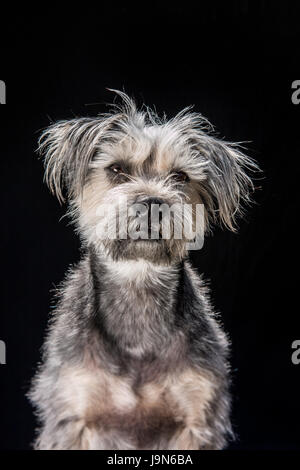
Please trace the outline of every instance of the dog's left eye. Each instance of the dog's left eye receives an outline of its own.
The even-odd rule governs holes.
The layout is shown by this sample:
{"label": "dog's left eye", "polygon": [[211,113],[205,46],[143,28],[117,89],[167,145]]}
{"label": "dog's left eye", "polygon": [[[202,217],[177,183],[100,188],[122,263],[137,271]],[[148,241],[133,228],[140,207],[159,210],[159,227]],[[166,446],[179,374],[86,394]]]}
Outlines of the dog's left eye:
{"label": "dog's left eye", "polygon": [[173,172],[172,175],[172,179],[177,182],[180,183],[188,182],[189,181],[189,177],[188,176],[185,172],[179,171],[177,172]]}

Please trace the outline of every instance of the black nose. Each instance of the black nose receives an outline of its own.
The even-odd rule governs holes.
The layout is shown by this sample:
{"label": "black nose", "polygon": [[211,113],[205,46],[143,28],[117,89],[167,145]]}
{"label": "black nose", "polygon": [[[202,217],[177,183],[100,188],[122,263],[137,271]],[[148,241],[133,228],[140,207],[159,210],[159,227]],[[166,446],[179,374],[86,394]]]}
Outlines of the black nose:
{"label": "black nose", "polygon": [[[155,205],[160,205],[165,203],[165,201],[159,198],[155,197],[150,197],[139,202],[148,208],[148,233],[150,237],[151,235],[151,229],[152,225],[151,214],[151,207]],[[161,224],[162,220],[162,214],[163,213],[159,212],[158,219],[159,224]],[[159,230],[158,238],[161,238],[161,234]]]}
{"label": "black nose", "polygon": [[146,199],[145,199],[139,202],[142,204],[143,204],[149,208],[151,208],[152,205],[159,205],[164,204],[165,200],[164,202],[162,199],[155,197],[150,197]]}

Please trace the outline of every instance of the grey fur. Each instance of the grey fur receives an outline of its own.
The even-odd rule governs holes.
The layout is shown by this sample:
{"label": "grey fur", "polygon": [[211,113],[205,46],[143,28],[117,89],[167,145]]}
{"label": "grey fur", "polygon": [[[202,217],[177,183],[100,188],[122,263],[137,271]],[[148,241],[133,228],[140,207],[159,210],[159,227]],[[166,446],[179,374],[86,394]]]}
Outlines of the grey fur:
{"label": "grey fur", "polygon": [[[114,201],[124,193],[133,201],[152,195],[170,203],[175,200],[205,203],[207,231],[211,222],[218,222],[235,231],[236,216],[241,213],[241,201],[249,201],[252,182],[244,170],[258,168],[232,144],[226,143],[208,134],[209,124],[201,115],[185,110],[169,121],[158,118],[151,110],[137,111],[134,103],[125,94],[118,92],[123,99],[123,107],[110,114],[61,122],[50,127],[41,137],[40,151],[46,153],[46,179],[51,189],[62,202],[64,189],[69,200],[70,213],[82,238],[85,253],[80,263],[69,272],[57,295],[58,303],[50,321],[41,364],[33,381],[30,396],[40,422],[35,449],[222,449],[231,435],[228,353],[228,343],[210,304],[207,289],[201,277],[190,267],[183,241],[163,240],[156,242],[97,240],[94,229],[97,221],[94,208],[103,201]],[[127,169],[117,180],[110,180],[106,170],[113,161],[122,161]],[[172,171],[185,171],[190,181],[178,185],[172,178]],[[164,170],[164,162],[169,159],[172,163]],[[99,186],[99,195],[94,192]]]}

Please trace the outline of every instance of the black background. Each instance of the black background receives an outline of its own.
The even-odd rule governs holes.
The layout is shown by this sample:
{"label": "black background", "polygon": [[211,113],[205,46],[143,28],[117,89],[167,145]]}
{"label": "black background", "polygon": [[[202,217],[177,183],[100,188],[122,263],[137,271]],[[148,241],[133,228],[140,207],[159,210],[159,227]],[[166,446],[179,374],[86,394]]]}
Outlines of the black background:
{"label": "black background", "polygon": [[1,236],[1,303],[0,338],[7,343],[7,365],[0,365],[0,449],[28,449],[33,438],[34,419],[25,395],[38,360],[51,299],[51,289],[61,281],[68,265],[79,259],[79,243],[66,219],[59,221],[65,210],[49,193],[43,182],[43,168],[35,153],[39,132],[52,121],[105,112],[105,102],[111,102],[114,97],[105,87],[123,89],[141,104],[154,105],[159,113],[166,112],[169,117],[191,103],[214,124],[220,136],[233,141],[247,141],[248,154],[257,160],[264,172],[264,179],[256,182],[255,204],[241,223],[239,235],[216,229],[213,237],[207,239],[202,250],[193,255],[193,262],[210,282],[214,305],[221,312],[225,328],[232,340],[233,396],[233,422],[238,438],[230,449],[298,449],[300,435],[299,366],[291,363],[291,343],[300,337],[298,298],[298,193],[299,189],[300,107],[291,103],[292,82],[300,78],[300,2],[235,1],[227,2],[186,2],[181,3],[151,2],[108,7],[74,3],[72,12],[62,12],[63,5],[43,7],[33,13],[18,9],[2,17],[0,78],[7,83],[7,104],[0,106],[1,132]]}

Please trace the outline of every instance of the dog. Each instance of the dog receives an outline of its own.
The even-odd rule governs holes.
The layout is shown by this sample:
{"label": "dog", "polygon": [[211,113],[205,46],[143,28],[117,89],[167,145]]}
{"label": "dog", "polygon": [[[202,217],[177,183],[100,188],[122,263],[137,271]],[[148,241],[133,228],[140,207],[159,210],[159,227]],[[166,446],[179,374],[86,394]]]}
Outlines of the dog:
{"label": "dog", "polygon": [[[170,120],[146,107],[138,109],[134,101],[123,92],[115,91],[121,100],[121,105],[114,105],[111,112],[90,118],[86,117],[53,123],[40,137],[39,152],[45,156],[45,178],[51,191],[61,202],[68,201],[68,212],[81,238],[84,253],[80,262],[70,270],[57,292],[57,305],[50,321],[43,349],[43,359],[33,379],[29,395],[39,421],[34,449],[163,449],[182,450],[223,449],[233,435],[230,419],[230,370],[228,360],[228,340],[211,305],[207,286],[189,262],[187,238],[162,237],[162,218],[158,217],[156,238],[110,236],[114,218],[119,221],[125,213],[115,210],[126,198],[126,209],[137,203],[148,210],[161,204],[177,205],[170,222],[182,221],[176,212],[183,204],[189,204],[193,210],[188,222],[198,232],[209,233],[215,223],[234,231],[245,206],[250,202],[254,184],[248,173],[258,168],[255,162],[241,152],[237,144],[228,143],[216,137],[210,124],[203,116],[186,108]],[[134,225],[139,214],[129,212],[124,215],[128,222],[125,235],[138,232],[141,221]],[[196,205],[203,207],[203,223],[196,227],[194,218]],[[105,214],[99,210],[100,205],[111,209]],[[110,230],[102,230],[105,224]]]}

